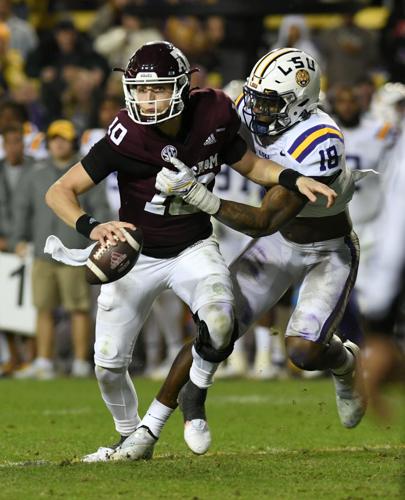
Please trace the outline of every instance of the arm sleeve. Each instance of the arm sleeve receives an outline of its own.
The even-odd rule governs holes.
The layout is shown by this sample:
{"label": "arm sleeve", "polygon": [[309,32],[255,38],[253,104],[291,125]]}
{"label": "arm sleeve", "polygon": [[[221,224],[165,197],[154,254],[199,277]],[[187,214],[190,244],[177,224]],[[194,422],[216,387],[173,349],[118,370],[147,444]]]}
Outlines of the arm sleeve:
{"label": "arm sleeve", "polygon": [[92,147],[87,155],[82,158],[81,163],[88,174],[95,184],[97,184],[107,177],[112,172],[116,171],[118,162],[117,161],[118,153],[112,149],[108,142],[106,137],[105,137],[99,141]]}

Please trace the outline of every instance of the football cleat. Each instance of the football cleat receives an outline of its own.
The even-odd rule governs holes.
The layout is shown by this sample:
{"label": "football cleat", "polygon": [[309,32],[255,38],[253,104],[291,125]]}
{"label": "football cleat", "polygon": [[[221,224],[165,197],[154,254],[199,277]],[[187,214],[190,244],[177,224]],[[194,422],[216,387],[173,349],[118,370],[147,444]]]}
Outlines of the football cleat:
{"label": "football cleat", "polygon": [[342,344],[354,355],[354,365],[352,370],[346,374],[342,375],[332,374],[336,392],[336,400],[339,417],[343,426],[347,428],[354,428],[359,424],[365,413],[366,407],[366,402],[358,390],[355,385],[355,372],[359,367],[359,359],[360,351],[359,346],[348,340]]}
{"label": "football cleat", "polygon": [[186,443],[192,452],[198,455],[205,454],[208,450],[211,444],[211,434],[209,429],[208,424],[205,420],[201,419],[195,419],[190,421],[185,422],[184,431],[184,439]]}
{"label": "football cleat", "polygon": [[205,407],[205,401],[207,393],[207,389],[202,389],[196,386],[190,379],[179,393],[178,401],[180,410],[182,411],[185,425],[184,430],[184,438],[186,443],[193,453],[200,455],[206,453],[210,446],[212,440],[210,431],[206,420]]}
{"label": "football cleat", "polygon": [[121,445],[111,457],[114,461],[137,460],[150,460],[153,455],[155,445],[158,439],[157,437],[153,435],[149,428],[145,426],[141,426],[136,429]]}
{"label": "football cleat", "polygon": [[84,456],[81,460],[83,462],[87,463],[106,462],[110,460],[112,455],[114,454],[116,450],[116,449],[115,445],[111,447],[101,447],[95,452]]}

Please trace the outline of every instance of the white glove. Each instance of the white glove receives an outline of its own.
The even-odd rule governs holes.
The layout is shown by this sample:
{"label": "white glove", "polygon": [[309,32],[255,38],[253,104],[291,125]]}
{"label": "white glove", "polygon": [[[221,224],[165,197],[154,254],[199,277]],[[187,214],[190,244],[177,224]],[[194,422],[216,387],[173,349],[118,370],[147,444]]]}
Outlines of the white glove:
{"label": "white glove", "polygon": [[197,181],[191,169],[182,162],[176,158],[170,158],[171,162],[178,171],[172,171],[165,167],[157,174],[155,187],[164,194],[169,195],[173,195],[182,197],[186,195],[197,182]]}
{"label": "white glove", "polygon": [[202,211],[212,215],[218,212],[220,205],[220,199],[206,188],[206,186],[197,181],[192,170],[177,158],[171,158],[171,162],[177,170],[177,172],[168,169],[164,167],[157,175],[156,180],[155,187],[164,194],[169,195],[173,195],[181,197],[185,202],[196,207]]}

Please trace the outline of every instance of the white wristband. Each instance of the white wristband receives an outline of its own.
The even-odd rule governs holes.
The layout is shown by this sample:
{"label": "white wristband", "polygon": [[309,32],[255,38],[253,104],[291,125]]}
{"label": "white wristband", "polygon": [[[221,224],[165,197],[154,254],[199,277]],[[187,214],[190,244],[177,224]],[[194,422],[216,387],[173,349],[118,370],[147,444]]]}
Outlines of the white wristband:
{"label": "white wristband", "polygon": [[183,197],[183,200],[192,205],[198,208],[202,211],[209,214],[213,215],[217,213],[220,207],[220,198],[211,192],[202,184],[197,182],[190,191],[188,194]]}

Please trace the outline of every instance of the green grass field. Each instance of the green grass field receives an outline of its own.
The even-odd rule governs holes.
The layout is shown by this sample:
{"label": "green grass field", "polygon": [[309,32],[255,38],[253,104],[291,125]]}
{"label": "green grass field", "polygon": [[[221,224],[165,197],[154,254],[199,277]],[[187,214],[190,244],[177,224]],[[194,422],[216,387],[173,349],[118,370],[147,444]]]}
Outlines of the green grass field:
{"label": "green grass field", "polygon": [[[0,499],[63,498],[69,499],[122,498],[152,499],[167,498],[202,499],[336,499],[405,498],[403,483],[405,448],[401,420],[405,421],[404,400],[395,387],[389,394],[390,401],[396,408],[397,418],[389,424],[380,425],[368,415],[357,429],[348,430],[341,427],[336,412],[332,382],[328,380],[291,380],[279,382],[251,382],[247,381],[217,382],[211,390],[207,407],[214,443],[209,453],[201,457],[191,455],[183,441],[181,420],[177,411],[166,427],[156,448],[154,460],[149,462],[81,464],[76,459],[102,445],[108,445],[116,440],[109,414],[101,400],[95,380],[75,380],[63,379],[47,382],[0,380]],[[142,411],[146,410],[159,385],[141,379],[136,382]]]}

